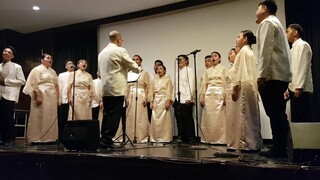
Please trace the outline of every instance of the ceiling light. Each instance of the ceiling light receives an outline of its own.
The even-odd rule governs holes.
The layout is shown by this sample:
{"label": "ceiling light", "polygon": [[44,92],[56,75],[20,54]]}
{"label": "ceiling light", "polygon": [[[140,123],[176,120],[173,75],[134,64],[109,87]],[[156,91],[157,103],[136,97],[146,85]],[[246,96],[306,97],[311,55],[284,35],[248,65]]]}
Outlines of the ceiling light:
{"label": "ceiling light", "polygon": [[40,8],[39,6],[33,6],[33,10],[37,11],[41,9]]}

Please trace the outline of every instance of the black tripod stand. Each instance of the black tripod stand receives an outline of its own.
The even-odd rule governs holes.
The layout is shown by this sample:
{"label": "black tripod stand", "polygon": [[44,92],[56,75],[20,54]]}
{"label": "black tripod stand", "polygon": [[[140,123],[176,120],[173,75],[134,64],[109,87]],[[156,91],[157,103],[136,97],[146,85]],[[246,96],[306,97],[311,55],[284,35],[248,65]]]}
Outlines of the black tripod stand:
{"label": "black tripod stand", "polygon": [[116,141],[122,137],[121,147],[124,147],[129,141],[130,143],[133,147],[135,147],[133,144],[133,143],[127,134],[126,127],[127,127],[126,124],[127,120],[126,119],[127,115],[126,114],[126,104],[124,101],[123,104],[121,119],[122,129],[122,134],[115,139],[114,141]]}
{"label": "black tripod stand", "polygon": [[122,122],[121,120],[122,126],[122,134],[118,137],[115,139],[115,141],[121,137],[122,137],[122,139],[121,146],[125,146],[129,141],[130,143],[133,147],[135,147],[133,143],[126,133],[126,110],[125,101],[124,104],[122,111]]}
{"label": "black tripod stand", "polygon": [[[131,140],[127,134],[126,131],[126,105],[124,101],[124,103],[122,115],[122,132],[123,132],[120,136],[115,139],[115,141],[121,137],[122,137],[122,146],[126,145],[129,141],[133,147],[135,147],[133,143],[135,143],[137,142],[136,137],[136,123],[137,105],[137,87],[136,90],[136,95],[135,118],[134,140],[132,142]],[[129,75],[129,72],[128,74],[128,83],[136,82],[137,84],[139,78],[141,74],[136,74],[132,76]],[[127,137],[127,141],[126,139]]]}

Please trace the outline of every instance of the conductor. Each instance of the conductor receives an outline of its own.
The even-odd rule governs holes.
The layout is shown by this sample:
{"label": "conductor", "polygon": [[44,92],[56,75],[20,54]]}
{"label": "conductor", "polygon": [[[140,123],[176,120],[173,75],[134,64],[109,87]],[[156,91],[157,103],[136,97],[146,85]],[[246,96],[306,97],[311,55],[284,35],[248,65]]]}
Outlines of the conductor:
{"label": "conductor", "polygon": [[101,148],[105,148],[109,149],[118,148],[114,144],[112,139],[115,135],[118,128],[123,109],[125,95],[127,88],[127,72],[131,70],[136,73],[140,73],[141,69],[136,62],[131,59],[126,49],[121,47],[123,40],[120,32],[116,31],[111,31],[109,34],[109,38],[110,42],[100,53],[98,57],[98,63],[99,71],[101,76],[102,94],[104,110],[103,111],[103,118],[101,130],[101,139],[100,144]]}

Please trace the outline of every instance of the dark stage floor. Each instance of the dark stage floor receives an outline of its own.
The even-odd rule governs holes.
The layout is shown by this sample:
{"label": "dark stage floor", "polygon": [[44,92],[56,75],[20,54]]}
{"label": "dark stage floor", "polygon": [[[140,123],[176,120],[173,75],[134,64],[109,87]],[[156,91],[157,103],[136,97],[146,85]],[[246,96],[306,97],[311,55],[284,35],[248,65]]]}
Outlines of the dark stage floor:
{"label": "dark stage floor", "polygon": [[194,146],[183,144],[135,144],[132,146],[129,142],[123,149],[115,150],[109,150],[99,149],[96,151],[67,151],[62,144],[40,145],[26,145],[23,143],[18,143],[15,147],[7,148],[0,148],[0,179],[89,179],[127,179],[129,178],[138,179],[216,179],[220,178],[229,179],[301,179],[320,179],[320,165],[315,161],[310,161],[299,163],[293,163],[289,158],[269,159],[259,156],[257,152],[252,153],[232,152],[227,152],[225,146],[217,146],[201,144]]}

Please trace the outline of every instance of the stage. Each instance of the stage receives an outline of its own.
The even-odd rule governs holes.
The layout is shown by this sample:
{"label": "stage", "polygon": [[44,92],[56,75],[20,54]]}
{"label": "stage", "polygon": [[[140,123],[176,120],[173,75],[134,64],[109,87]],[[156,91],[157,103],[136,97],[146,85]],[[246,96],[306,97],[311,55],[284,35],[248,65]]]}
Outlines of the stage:
{"label": "stage", "polygon": [[[63,144],[31,145],[27,145],[23,143],[17,143],[16,147],[0,147],[0,179],[26,179],[30,180],[43,179],[140,179],[215,179],[219,178],[228,179],[282,179],[299,179],[303,180],[320,178],[320,165],[311,161],[300,163],[292,163],[289,158],[269,159],[259,156],[257,152],[248,153],[234,152],[227,152],[226,147],[202,144],[193,146],[185,144],[152,144],[148,143],[144,144],[133,144],[127,143],[124,148],[115,150],[98,149],[97,151],[69,151],[64,148]],[[264,150],[268,148],[267,145]]]}

